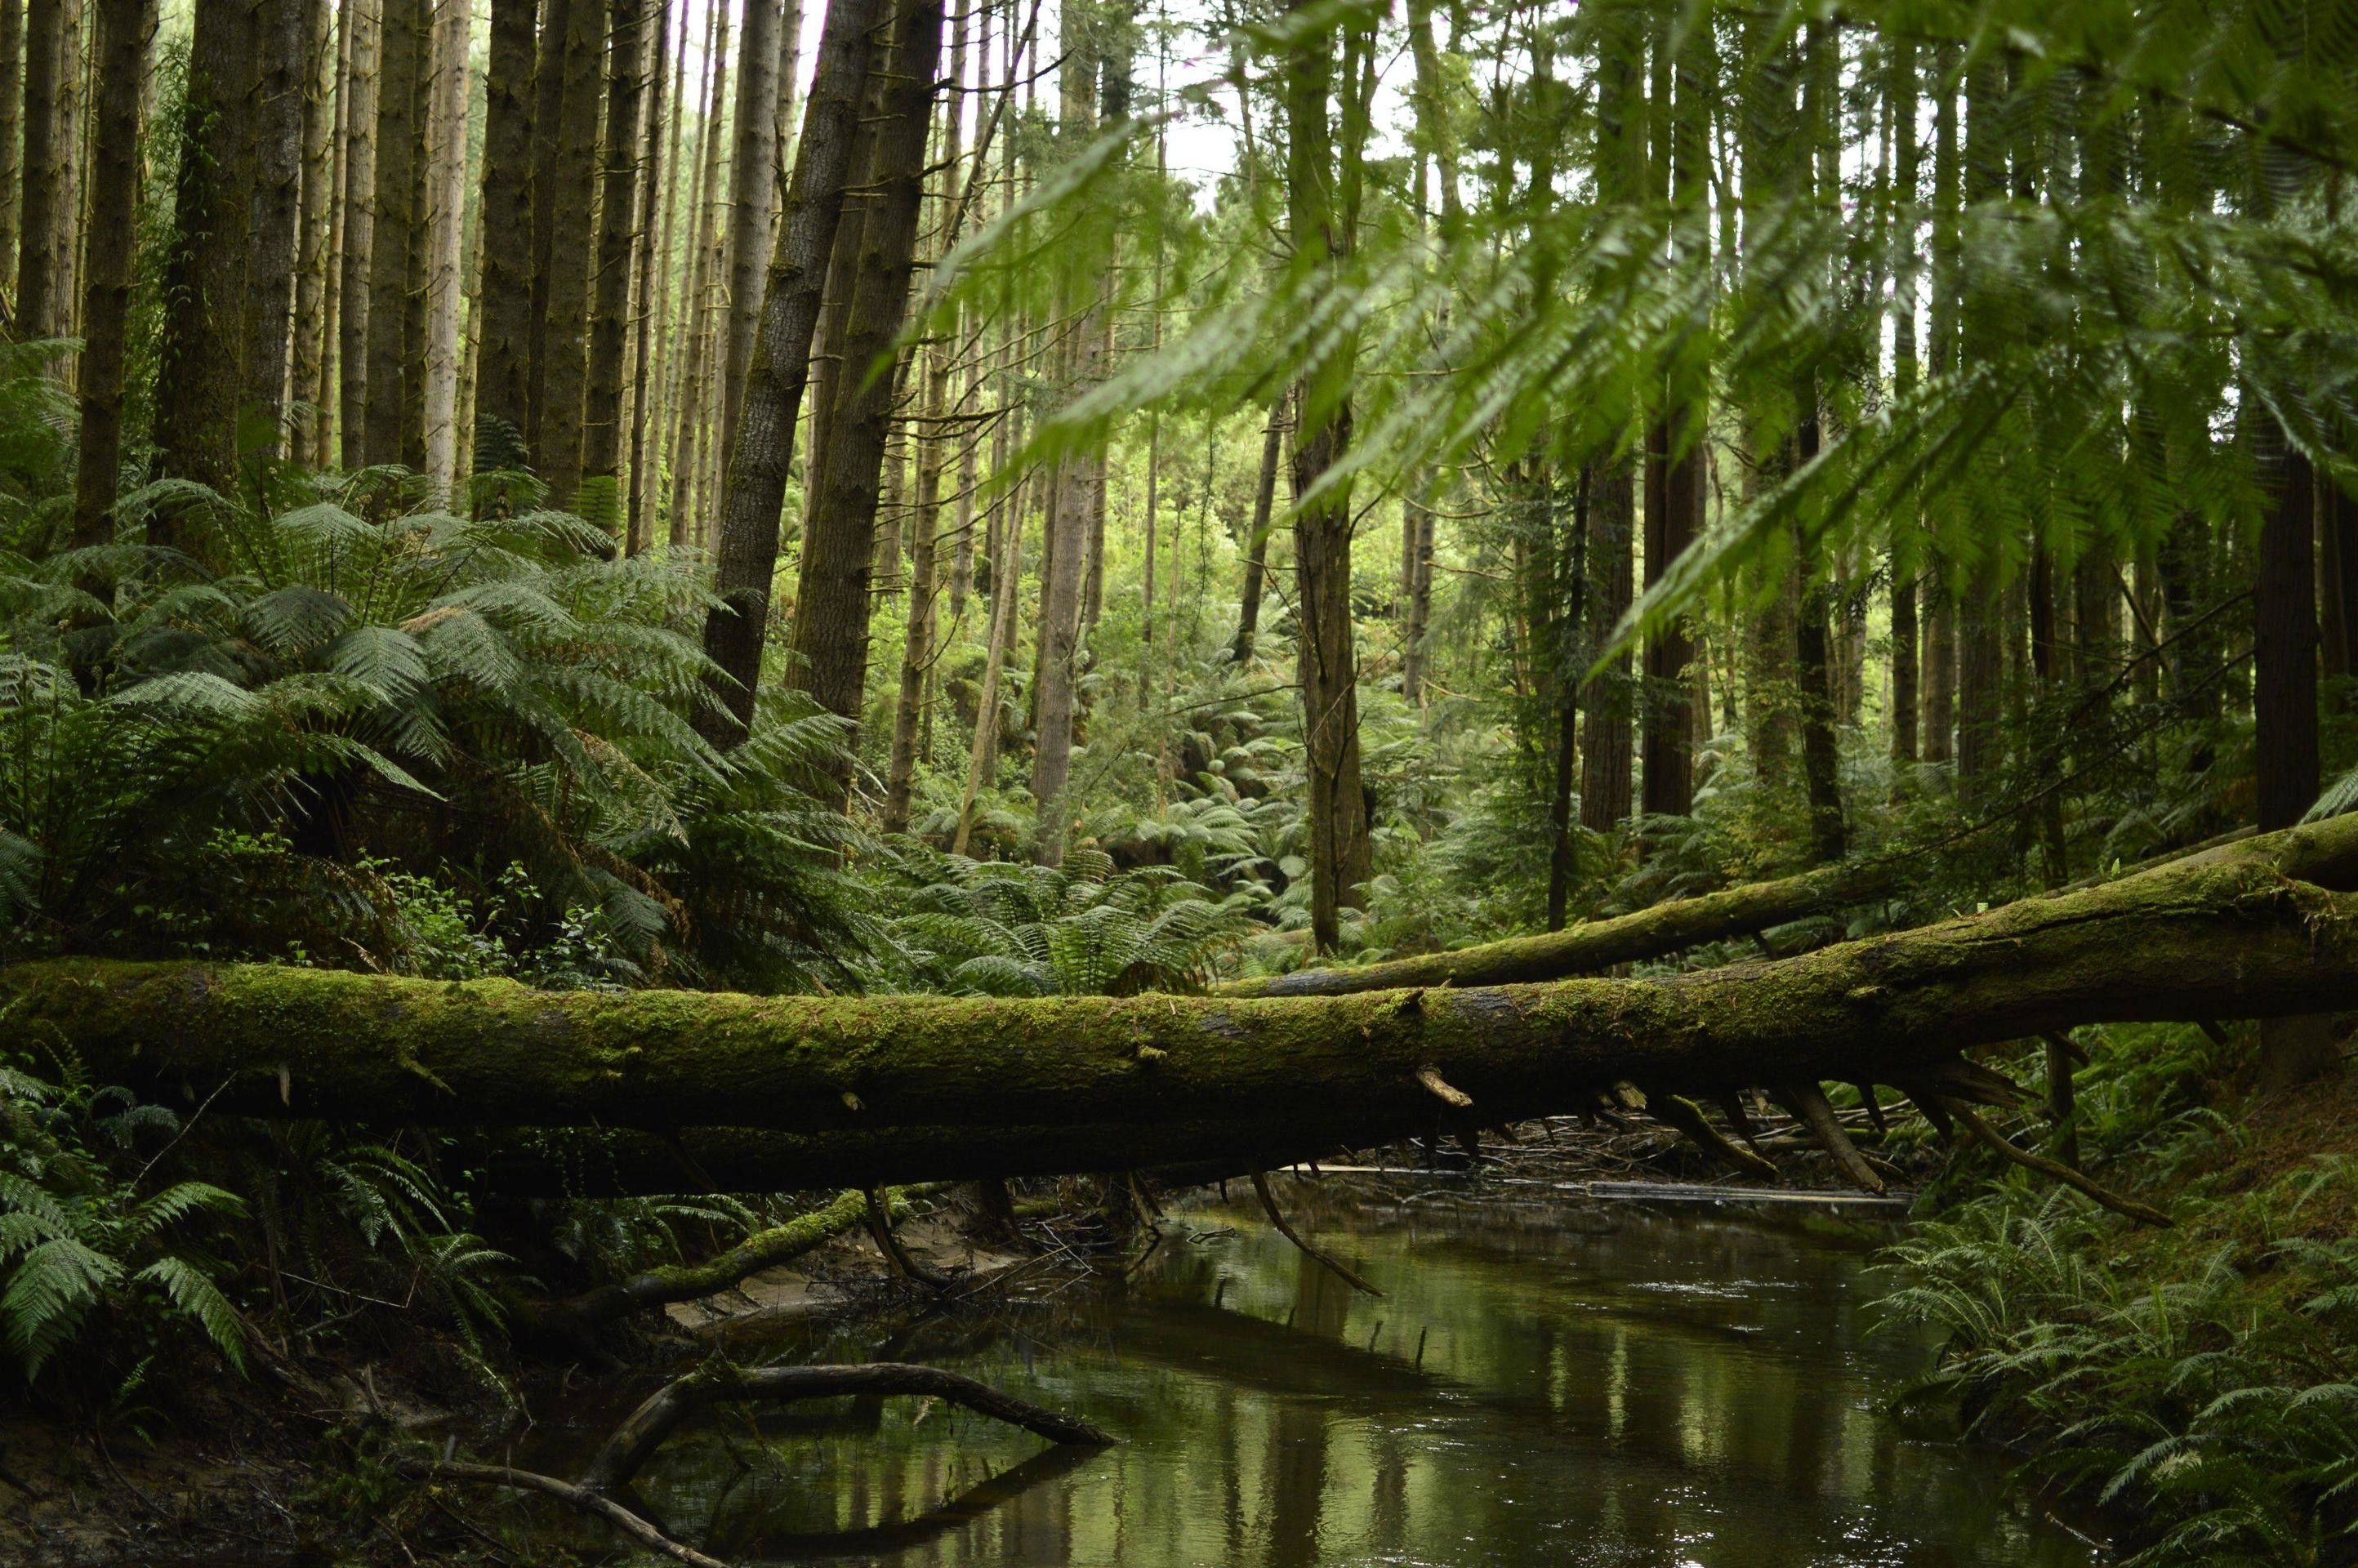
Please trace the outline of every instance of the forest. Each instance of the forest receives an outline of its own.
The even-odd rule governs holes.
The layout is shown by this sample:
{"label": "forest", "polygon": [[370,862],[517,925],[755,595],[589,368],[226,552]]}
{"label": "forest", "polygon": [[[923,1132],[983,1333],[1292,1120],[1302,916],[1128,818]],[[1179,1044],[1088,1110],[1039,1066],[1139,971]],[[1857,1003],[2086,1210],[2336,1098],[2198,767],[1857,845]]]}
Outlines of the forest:
{"label": "forest", "polygon": [[1447,1563],[2358,1564],[2358,4],[2308,0],[0,0],[0,1563]]}

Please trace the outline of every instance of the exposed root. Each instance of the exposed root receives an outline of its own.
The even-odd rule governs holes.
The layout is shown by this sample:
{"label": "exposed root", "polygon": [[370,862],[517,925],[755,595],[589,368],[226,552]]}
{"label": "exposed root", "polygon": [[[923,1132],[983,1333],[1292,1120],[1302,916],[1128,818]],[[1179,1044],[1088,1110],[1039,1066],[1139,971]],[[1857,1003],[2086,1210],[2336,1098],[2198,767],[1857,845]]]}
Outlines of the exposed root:
{"label": "exposed root", "polygon": [[1731,1090],[1721,1094],[1720,1102],[1725,1118],[1753,1153],[1767,1159],[1761,1148],[1758,1132],[1751,1121],[1738,1092]]}
{"label": "exposed root", "polygon": [[1673,1128],[1720,1162],[1741,1173],[1771,1181],[1779,1178],[1776,1165],[1758,1151],[1736,1144],[1711,1125],[1700,1106],[1680,1096],[1660,1091],[1646,1091],[1646,1109],[1652,1116]]}
{"label": "exposed root", "polygon": [[669,1537],[627,1508],[598,1491],[546,1475],[505,1466],[456,1462],[424,1463],[406,1462],[397,1466],[403,1475],[425,1481],[442,1479],[473,1482],[541,1493],[599,1519],[642,1546],[696,1568],[729,1568],[729,1564]]}
{"label": "exposed root", "polygon": [[1062,1444],[1109,1445],[1116,1440],[1095,1425],[1005,1393],[972,1378],[940,1368],[907,1363],[882,1362],[849,1365],[708,1368],[679,1379],[652,1395],[616,1428],[584,1472],[579,1487],[593,1494],[610,1494],[626,1487],[662,1444],[692,1414],[713,1404],[753,1401],[783,1402],[849,1395],[920,1395],[957,1404]]}
{"label": "exposed root", "polygon": [[1434,1066],[1427,1065],[1419,1068],[1415,1074],[1416,1081],[1446,1105],[1455,1109],[1469,1109],[1474,1104],[1472,1098],[1446,1082]]}
{"label": "exposed root", "polygon": [[864,1195],[867,1223],[881,1249],[902,1276],[937,1291],[955,1289],[957,1281],[917,1262],[902,1245],[893,1228],[893,1221],[884,1196],[879,1189],[870,1188]]}
{"label": "exposed root", "polygon": [[1277,1205],[1264,1172],[1257,1170],[1250,1174],[1254,1188],[1275,1228],[1304,1254],[1357,1290],[1380,1299],[1386,1293],[1344,1265],[1308,1242],[1290,1224]]}
{"label": "exposed root", "polygon": [[2020,1148],[1988,1126],[1975,1111],[1962,1103],[1952,1102],[1946,1108],[1973,1135],[2008,1160],[2077,1189],[2103,1206],[2144,1224],[2160,1227],[2171,1227],[2174,1222],[2163,1212],[2116,1193],[2064,1163]]}
{"label": "exposed root", "polygon": [[1804,1081],[1778,1087],[1772,1091],[1788,1110],[1807,1126],[1812,1134],[1844,1175],[1862,1190],[1879,1196],[1888,1189],[1882,1176],[1870,1165],[1847,1136],[1817,1083]]}

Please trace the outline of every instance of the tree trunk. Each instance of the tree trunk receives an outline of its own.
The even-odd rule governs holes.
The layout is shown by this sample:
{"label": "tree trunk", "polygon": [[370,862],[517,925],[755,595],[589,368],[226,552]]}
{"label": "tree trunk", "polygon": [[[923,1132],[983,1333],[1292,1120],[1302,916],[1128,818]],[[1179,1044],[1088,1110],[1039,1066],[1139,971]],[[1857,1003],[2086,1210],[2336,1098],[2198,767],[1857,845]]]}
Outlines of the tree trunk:
{"label": "tree trunk", "polygon": [[427,201],[422,242],[425,247],[427,317],[423,357],[422,417],[426,471],[434,493],[449,504],[456,486],[462,444],[460,419],[461,249],[465,213],[468,124],[468,56],[473,0],[434,0],[426,155]]}
{"label": "tree trunk", "polygon": [[654,236],[656,209],[661,212],[660,234],[643,254],[643,293],[640,327],[642,384],[633,418],[629,534],[633,553],[654,544],[656,503],[672,405],[669,391],[676,351],[671,310],[678,215],[686,194],[680,188],[682,132],[687,114],[686,62],[693,0],[683,0],[678,8],[677,46],[672,56],[661,147],[651,132],[648,153],[654,162],[648,191],[650,208],[643,220],[650,235]]}
{"label": "tree trunk", "polygon": [[1926,1083],[1949,1095],[2001,1097],[1995,1076],[1960,1062],[1958,1051],[2101,1022],[2278,1016],[2358,1005],[2358,819],[2347,817],[2223,847],[2118,881],[1783,960],[1648,979],[1307,998],[793,999],[681,993],[537,993],[503,979],[456,984],[285,968],[56,960],[0,971],[14,1023],[70,1044],[94,1077],[165,1099],[192,1093],[222,1112],[377,1123],[765,1129],[777,1133],[779,1187],[1120,1169],[1163,1162],[1292,1158],[1429,1130],[1440,1111],[1436,1077],[1499,1121],[1569,1110],[1621,1078],[1660,1092],[1709,1093],[1768,1083]]}
{"label": "tree trunk", "polygon": [[90,178],[89,255],[83,275],[83,349],[79,366],[80,437],[71,545],[77,548],[105,545],[113,538],[113,512],[120,480],[126,325],[134,279],[135,218],[140,190],[143,79],[157,21],[157,0],[103,0],[98,8],[94,146],[97,159]]}
{"label": "tree trunk", "polygon": [[341,453],[344,469],[356,470],[369,463],[370,354],[373,341],[376,193],[376,123],[381,103],[384,5],[406,0],[343,0],[347,27],[352,29],[351,62],[346,80],[345,194],[338,310]]}
{"label": "tree trunk", "polygon": [[[28,0],[24,46],[21,231],[18,237],[15,322],[20,337],[41,338],[65,335],[70,307],[59,272],[73,214],[67,198],[69,160],[73,155],[66,117],[69,6],[66,0]],[[216,0],[218,5],[232,6],[237,0]]]}
{"label": "tree trunk", "polygon": [[[726,680],[699,720],[717,742],[734,745],[750,730],[760,681],[783,506],[799,408],[809,374],[810,350],[849,180],[850,156],[872,54],[892,10],[890,0],[829,0],[777,253],[771,266],[761,325],[749,370],[737,451],[729,470],[720,514],[715,592],[722,601],[707,615],[704,647]],[[797,652],[809,605],[806,600],[797,617]],[[863,580],[868,552],[860,550],[857,561]]]}
{"label": "tree trunk", "polygon": [[485,232],[480,318],[473,466],[477,473],[524,467],[528,460],[525,437],[529,420],[535,237],[537,222],[535,175],[536,91],[534,80],[539,0],[491,0],[480,222]]}
{"label": "tree trunk", "polygon": [[[174,235],[166,270],[166,294],[176,305],[166,316],[160,359],[156,436],[160,467],[168,475],[205,485],[225,497],[236,494],[238,474],[237,429],[243,386],[246,273],[251,243],[246,154],[253,55],[253,16],[246,0],[205,0],[196,8],[181,130],[181,158],[176,177]],[[185,509],[165,507],[150,514],[150,543],[174,548],[188,544]],[[33,262],[32,152],[28,133],[27,263]],[[37,111],[36,94],[27,87],[28,117]]]}
{"label": "tree trunk", "polygon": [[[695,195],[687,222],[689,232],[681,310],[687,347],[682,357],[672,456],[671,526],[674,541],[702,546],[714,541],[714,534],[695,491],[706,427],[704,401],[709,380],[715,222],[712,209],[719,178],[720,106],[726,92],[730,7],[724,3],[715,5],[718,43],[708,38],[702,150]],[[707,650],[712,651],[711,632],[708,623]]]}
{"label": "tree trunk", "polygon": [[[541,401],[547,364],[547,319],[553,255],[561,222],[569,227],[570,218],[560,220],[559,174],[573,0],[541,0],[532,92],[534,100],[530,187],[532,206],[531,249],[527,276],[530,300],[525,350],[526,358],[523,449],[526,459],[536,466],[542,448],[544,410]],[[725,36],[716,53],[725,54]],[[594,6],[598,0],[580,0]]]}
{"label": "tree trunk", "polygon": [[[1583,687],[1582,704],[1586,715],[1582,761],[1581,822],[1589,831],[1609,835],[1630,815],[1632,804],[1631,672],[1629,656],[1624,652]],[[1627,459],[1615,458],[1600,465],[1592,484],[1588,518],[1588,622],[1601,638],[1617,624],[1633,601],[1633,477]]]}
{"label": "tree trunk", "polygon": [[637,156],[644,68],[643,29],[647,0],[609,0],[607,87],[602,182],[581,429],[581,481],[574,509],[622,546],[623,521],[619,485],[622,450],[622,401],[631,306],[632,259],[636,239]]}
{"label": "tree trunk", "polygon": [[977,701],[976,723],[958,818],[950,851],[956,856],[968,852],[976,799],[991,773],[1004,669],[1014,640],[1013,622],[1018,598],[1022,526],[1022,511],[1011,495],[1004,502],[1001,549],[990,566],[993,605],[986,648],[985,669]]}
{"label": "tree trunk", "polygon": [[375,143],[375,198],[371,247],[365,403],[367,462],[374,465],[403,462],[407,438],[406,406],[423,369],[408,362],[407,306],[413,252],[420,242],[415,201],[422,130],[416,117],[426,68],[427,0],[382,0]]}
{"label": "tree trunk", "polygon": [[[564,509],[574,506],[585,467],[584,426],[590,351],[590,321],[593,252],[592,205],[587,195],[599,182],[600,71],[607,9],[597,0],[573,0],[567,11],[562,105],[556,124],[555,190],[544,321],[544,358],[538,392],[536,470],[548,487],[551,504]],[[635,0],[619,0],[634,16]]]}
{"label": "tree trunk", "polygon": [[[1297,642],[1305,747],[1313,938],[1319,950],[1332,952],[1339,943],[1341,908],[1359,905],[1373,873],[1368,807],[1360,773],[1355,632],[1350,597],[1353,515],[1348,484],[1305,501],[1318,482],[1346,457],[1351,438],[1357,346],[1356,333],[1346,333],[1303,373],[1292,473],[1298,509],[1294,530],[1300,628]],[[1372,43],[1372,19],[1354,16],[1317,27],[1297,16],[1301,31],[1285,50],[1283,81],[1288,108],[1287,194],[1289,236],[1298,257],[1324,269],[1338,267],[1355,250],[1367,123],[1360,67]],[[1336,79],[1334,47],[1341,55],[1339,113],[1331,122]]]}
{"label": "tree trunk", "polygon": [[[27,24],[26,0],[0,0],[0,293],[13,303],[19,299],[16,286],[22,234]],[[21,315],[6,319],[12,326],[21,319]]]}
{"label": "tree trunk", "polygon": [[[638,555],[650,545],[646,503],[650,494],[649,470],[654,459],[647,438],[651,427],[660,428],[660,411],[650,407],[648,399],[655,387],[654,324],[665,311],[665,293],[661,282],[669,251],[657,251],[657,210],[663,211],[666,226],[673,203],[665,182],[671,160],[666,156],[665,117],[675,125],[678,118],[676,73],[669,84],[671,28],[669,0],[657,0],[649,103],[640,151],[638,230],[633,270],[637,280],[633,308],[627,492],[624,511],[625,554]],[[668,147],[676,153],[676,136],[672,136]]]}
{"label": "tree trunk", "polygon": [[329,0],[300,0],[304,42],[300,115],[301,154],[298,248],[296,269],[290,393],[300,435],[289,448],[298,462],[316,463],[331,399],[325,379],[326,355],[325,323],[332,222],[334,146],[331,92],[336,75]]}
{"label": "tree trunk", "polygon": [[304,0],[258,0],[255,14],[259,48],[254,123],[253,251],[248,281],[250,319],[246,330],[245,391],[265,453],[275,458],[285,449],[285,421],[295,309],[295,279],[299,251],[303,150],[303,102],[308,75]]}
{"label": "tree trunk", "polygon": [[727,246],[728,310],[722,341],[719,438],[723,462],[731,460],[747,373],[762,307],[762,288],[769,254],[772,205],[775,199],[782,0],[745,0],[735,111],[735,147],[731,168],[730,216]]}
{"label": "tree trunk", "polygon": [[2276,433],[2272,416],[2257,416],[2274,438],[2257,464],[2275,493],[2259,540],[2255,593],[2255,742],[2257,823],[2263,833],[2297,823],[2315,801],[2320,784],[2316,596],[2313,554],[2315,482],[2311,461]]}
{"label": "tree trunk", "polygon": [[[877,194],[862,229],[836,386],[835,411],[806,524],[793,640],[796,661],[786,680],[856,726],[864,704],[877,511],[896,380],[890,354],[903,319],[911,283],[935,83],[940,59],[944,16],[941,0],[903,0],[895,7],[892,74],[884,81],[884,118],[866,182]],[[764,538],[774,559],[777,508],[767,511]],[[835,782],[848,792],[846,773]]]}
{"label": "tree trunk", "polygon": [[[1917,318],[1919,268],[1917,255],[1920,174],[1918,75],[1914,42],[1903,39],[1893,42],[1888,65],[1894,152],[1893,330],[1893,384],[1895,400],[1903,406],[1916,395],[1920,378]],[[1890,718],[1892,762],[1903,770],[1919,760],[1919,550],[1911,540],[1907,547],[1893,552],[1890,595]],[[1921,525],[1912,510],[1898,522],[1910,532]]]}
{"label": "tree trunk", "polygon": [[1244,559],[1240,589],[1238,624],[1230,653],[1231,662],[1241,665],[1252,659],[1258,631],[1277,476],[1281,462],[1284,424],[1283,399],[1270,409],[1264,433],[1264,441],[1258,475],[1252,519],[1243,547]]}
{"label": "tree trunk", "polygon": [[[2003,671],[2003,617],[1996,568],[1985,563],[1968,575],[1959,604],[1956,765],[1960,795],[1970,805],[1984,802],[1997,786],[1997,773],[2006,752],[2000,708]],[[1994,200],[2004,195],[2004,151],[1998,103],[1998,65],[1994,57],[1972,63],[1966,73],[1967,111],[1963,198],[1968,206]],[[1995,326],[1988,319],[1990,291],[1966,281],[1960,289],[1958,355],[1962,365],[1978,364]]]}

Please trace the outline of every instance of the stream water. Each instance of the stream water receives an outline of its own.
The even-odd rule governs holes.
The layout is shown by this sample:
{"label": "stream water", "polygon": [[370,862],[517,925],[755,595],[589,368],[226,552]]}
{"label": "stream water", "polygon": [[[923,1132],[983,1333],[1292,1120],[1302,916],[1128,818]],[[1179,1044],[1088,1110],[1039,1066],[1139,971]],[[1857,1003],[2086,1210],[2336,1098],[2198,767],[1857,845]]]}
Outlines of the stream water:
{"label": "stream water", "polygon": [[1299,1226],[1386,1290],[1382,1300],[1357,1294],[1241,1207],[1194,1208],[1165,1222],[1165,1238],[1123,1287],[1055,1286],[986,1317],[946,1315],[896,1329],[806,1325],[773,1349],[807,1359],[914,1359],[951,1366],[1107,1426],[1123,1440],[1108,1451],[1059,1450],[976,1416],[907,1400],[726,1415],[675,1440],[642,1476],[640,1493],[674,1532],[731,1562],[829,1560],[882,1564],[1266,1565],[1595,1565],[1601,1568],[1832,1568],[1835,1565],[2062,1565],[2105,1560],[2090,1538],[2005,1490],[1996,1455],[1904,1432],[1884,1402],[1930,1359],[1920,1336],[1876,1332],[1865,1268],[1886,1231],[1615,1206],[1345,1198],[1335,1184],[1283,1184]]}

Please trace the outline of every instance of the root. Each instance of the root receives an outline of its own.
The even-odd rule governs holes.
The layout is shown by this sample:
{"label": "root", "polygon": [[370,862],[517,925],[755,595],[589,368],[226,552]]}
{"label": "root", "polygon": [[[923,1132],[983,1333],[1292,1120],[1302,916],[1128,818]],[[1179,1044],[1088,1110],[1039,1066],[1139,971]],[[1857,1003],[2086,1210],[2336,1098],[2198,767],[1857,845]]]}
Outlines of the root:
{"label": "root", "polygon": [[1872,1168],[1846,1134],[1817,1083],[1803,1081],[1779,1087],[1772,1091],[1788,1110],[1807,1126],[1813,1137],[1845,1177],[1866,1193],[1881,1195],[1888,1189],[1882,1176]]}
{"label": "root", "polygon": [[599,1519],[642,1546],[695,1568],[730,1568],[727,1563],[673,1539],[622,1505],[595,1490],[546,1475],[505,1466],[454,1462],[405,1463],[397,1466],[402,1474],[415,1479],[467,1481],[540,1493]]}
{"label": "root", "polygon": [[1250,1174],[1254,1188],[1274,1227],[1302,1252],[1357,1290],[1377,1298],[1384,1297],[1383,1292],[1341,1263],[1311,1244],[1293,1229],[1276,1204],[1264,1172],[1257,1170]]}
{"label": "root", "polygon": [[1740,1173],[1772,1181],[1779,1178],[1778,1167],[1758,1152],[1735,1143],[1710,1123],[1701,1108],[1691,1100],[1667,1092],[1649,1091],[1644,1094],[1648,1113],[1676,1130],[1723,1163]]}
{"label": "root", "polygon": [[781,1402],[849,1395],[921,1395],[957,1404],[1064,1444],[1110,1445],[1116,1440],[1093,1424],[1033,1404],[958,1373],[916,1364],[882,1362],[849,1365],[708,1368],[672,1382],[650,1397],[618,1426],[585,1470],[579,1488],[602,1496],[625,1487],[661,1444],[692,1414],[713,1404],[757,1400]]}
{"label": "root", "polygon": [[2175,1223],[2163,1212],[2116,1193],[2070,1166],[2039,1154],[2025,1151],[1987,1125],[1976,1112],[1962,1103],[1951,1102],[1945,1109],[1974,1137],[2008,1160],[2075,1188],[2105,1208],[2147,1225],[2169,1228]]}
{"label": "root", "polygon": [[954,1289],[957,1281],[917,1262],[902,1245],[893,1228],[893,1221],[887,1200],[879,1189],[871,1188],[864,1195],[867,1224],[881,1249],[902,1276],[938,1291]]}
{"label": "root", "polygon": [[1415,1075],[1416,1081],[1447,1106],[1455,1109],[1469,1109],[1474,1104],[1472,1098],[1445,1081],[1435,1067],[1428,1065],[1418,1069]]}

